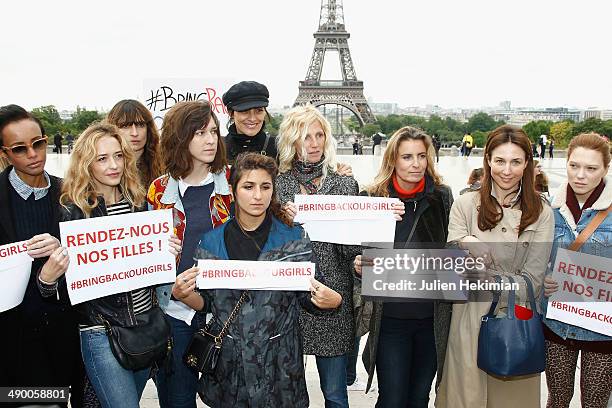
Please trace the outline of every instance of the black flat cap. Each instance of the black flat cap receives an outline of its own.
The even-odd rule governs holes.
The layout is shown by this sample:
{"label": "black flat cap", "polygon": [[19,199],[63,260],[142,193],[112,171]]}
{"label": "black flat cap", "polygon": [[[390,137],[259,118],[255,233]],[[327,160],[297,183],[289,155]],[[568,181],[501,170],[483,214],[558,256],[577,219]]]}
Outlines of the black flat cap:
{"label": "black flat cap", "polygon": [[267,107],[269,103],[269,92],[266,86],[254,81],[242,81],[230,87],[228,91],[224,93],[222,99],[225,106],[234,111],[245,111],[254,108],[263,107]]}

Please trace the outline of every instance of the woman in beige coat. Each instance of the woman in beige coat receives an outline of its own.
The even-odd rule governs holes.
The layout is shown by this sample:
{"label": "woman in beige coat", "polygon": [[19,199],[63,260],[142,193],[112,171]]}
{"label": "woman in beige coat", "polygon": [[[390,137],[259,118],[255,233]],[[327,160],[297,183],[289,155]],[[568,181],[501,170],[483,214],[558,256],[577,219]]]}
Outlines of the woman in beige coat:
{"label": "woman in beige coat", "polygon": [[[517,295],[519,305],[525,305],[526,290],[524,277],[528,277],[534,285],[535,293],[539,293],[545,273],[553,235],[554,219],[550,208],[534,189],[533,160],[528,137],[520,128],[504,125],[494,130],[488,138],[484,154],[484,179],[480,191],[466,193],[455,201],[450,214],[448,241],[455,242],[475,257],[482,257],[487,266],[486,272],[469,278],[491,281],[496,275],[508,282],[507,276],[511,276],[521,285]],[[462,304],[454,304],[444,369],[436,403],[437,407],[461,408],[540,407],[540,374],[517,377],[495,377],[479,369],[477,365],[478,335],[482,316],[486,314],[491,302],[474,301]],[[507,309],[502,296],[502,313]]]}

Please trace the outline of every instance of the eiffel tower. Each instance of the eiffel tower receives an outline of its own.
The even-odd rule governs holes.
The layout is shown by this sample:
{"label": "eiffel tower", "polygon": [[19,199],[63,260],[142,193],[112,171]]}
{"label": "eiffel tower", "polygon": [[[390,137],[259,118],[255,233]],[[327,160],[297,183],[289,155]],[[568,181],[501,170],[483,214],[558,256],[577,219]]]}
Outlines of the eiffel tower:
{"label": "eiffel tower", "polygon": [[[299,82],[299,91],[294,106],[308,104],[316,106],[331,104],[343,106],[352,112],[357,118],[361,125],[375,122],[375,118],[368,104],[363,92],[363,81],[359,81],[356,75],[347,41],[350,35],[345,29],[342,0],[321,0],[320,18],[318,31],[314,33],[315,45],[305,80]],[[334,51],[338,52],[342,76],[342,80],[321,80],[321,77],[325,55],[327,51]]]}

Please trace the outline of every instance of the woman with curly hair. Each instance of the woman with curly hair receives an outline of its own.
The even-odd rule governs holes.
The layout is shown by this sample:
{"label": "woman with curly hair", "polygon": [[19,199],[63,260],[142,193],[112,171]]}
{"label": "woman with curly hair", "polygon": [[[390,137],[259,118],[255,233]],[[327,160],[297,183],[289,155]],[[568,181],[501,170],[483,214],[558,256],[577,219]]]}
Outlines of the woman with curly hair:
{"label": "woman with curly hair", "polygon": [[[134,151],[120,134],[116,126],[106,123],[97,123],[88,127],[81,135],[75,144],[60,196],[62,220],[66,221],[131,213],[143,210],[145,206],[145,191],[139,178]],[[134,317],[157,307],[154,303],[155,288],[151,286],[88,301],[78,305],[81,350],[88,377],[102,406],[136,408],[150,374],[151,367],[136,371],[124,368],[112,353],[104,324],[108,323],[123,327],[134,327]],[[177,256],[181,242],[174,236],[170,243],[171,252]]]}

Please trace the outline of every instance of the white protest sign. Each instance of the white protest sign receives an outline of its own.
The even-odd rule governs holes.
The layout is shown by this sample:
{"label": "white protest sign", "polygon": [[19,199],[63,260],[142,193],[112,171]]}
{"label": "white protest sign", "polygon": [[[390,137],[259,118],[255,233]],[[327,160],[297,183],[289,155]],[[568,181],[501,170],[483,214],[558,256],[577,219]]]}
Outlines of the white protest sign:
{"label": "white protest sign", "polygon": [[0,268],[4,269],[10,267],[27,263],[33,260],[27,253],[26,241],[22,241],[20,242],[12,243],[0,246]]}
{"label": "white protest sign", "polygon": [[60,223],[61,241],[68,251],[70,258],[70,262],[66,277],[70,300],[73,305],[101,297],[159,284],[174,282],[176,274],[175,258],[169,251],[169,238],[173,233],[172,209],[136,213],[92,218]]}
{"label": "white protest sign", "polygon": [[295,195],[295,202],[297,209],[296,222],[302,222],[304,228],[312,241],[326,242],[350,245],[359,245],[364,242],[393,242],[394,238],[396,221],[393,213],[392,204],[401,202],[395,198],[331,195]]}
{"label": "white protest sign", "polygon": [[300,223],[311,221],[340,220],[354,220],[394,218],[393,209],[393,204],[400,203],[400,199],[394,198],[378,197],[356,196],[334,195],[295,195],[295,204],[297,207],[297,214],[294,221]]}
{"label": "white protest sign", "polygon": [[31,273],[31,260],[27,263],[22,264],[0,269],[0,312],[4,312],[17,306],[22,303]]}
{"label": "white protest sign", "polygon": [[236,289],[269,290],[308,291],[310,287],[310,279],[315,277],[315,264],[310,262],[285,262],[261,261],[214,260],[198,260],[198,267],[200,271],[196,280],[197,287],[201,289]]}
{"label": "white protest sign", "polygon": [[607,335],[612,337],[612,274],[611,263],[609,258],[582,253],[559,248],[557,253],[552,276],[559,284],[559,290],[550,297],[547,310],[547,318],[557,320]]}
{"label": "white protest sign", "polygon": [[27,253],[25,241],[0,246],[0,312],[3,312],[19,305],[23,300],[31,272],[32,259]]}
{"label": "white protest sign", "polygon": [[222,135],[226,133],[226,125],[229,119],[228,112],[222,101],[222,96],[236,81],[230,78],[153,78],[144,80],[143,87],[144,96],[140,99],[146,107],[151,111],[158,127],[161,127],[164,115],[168,110],[178,102],[198,100],[208,101],[211,105],[220,122],[220,131]]}

